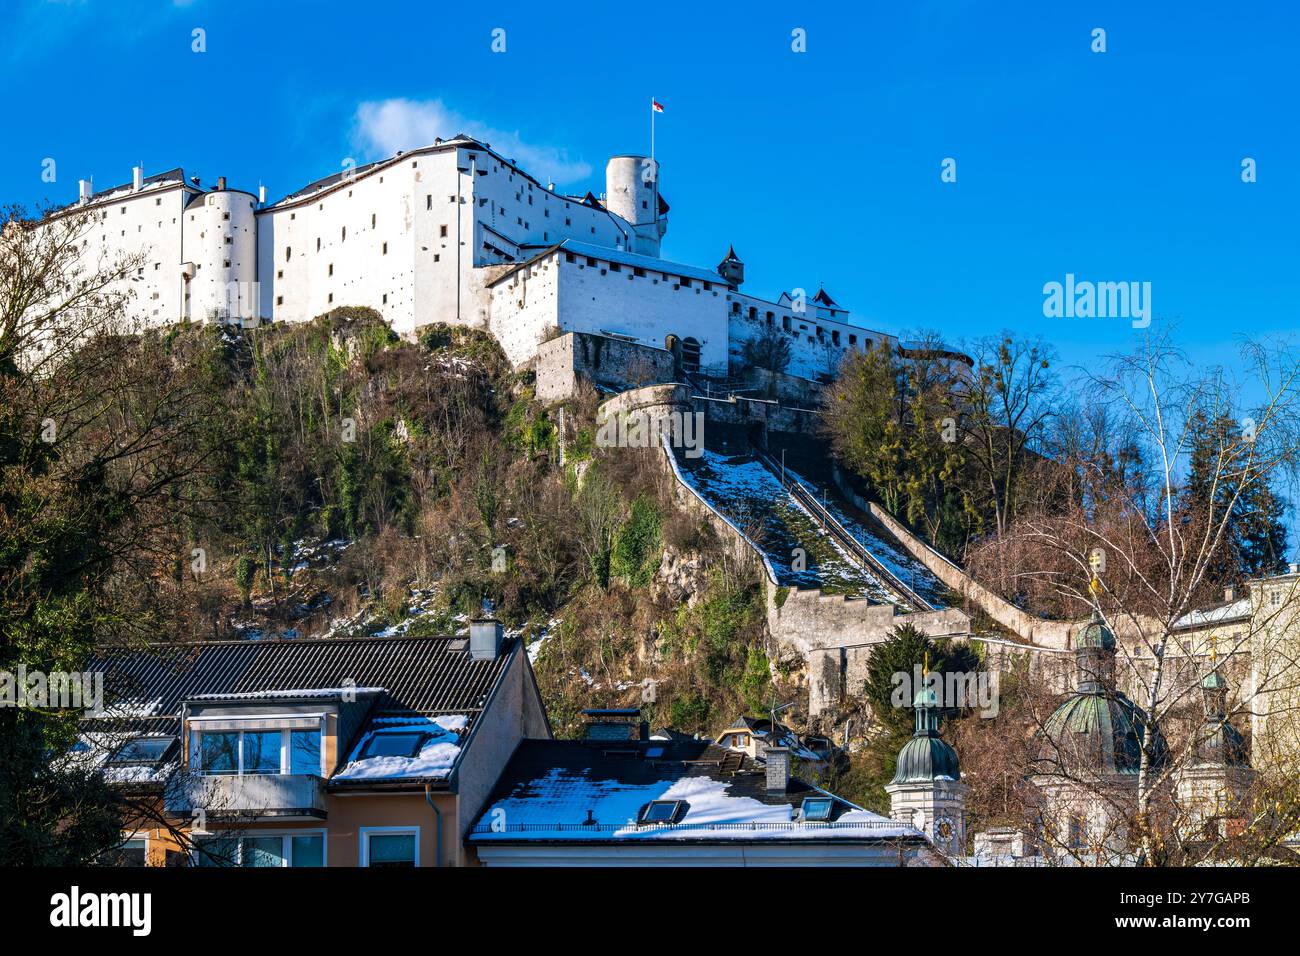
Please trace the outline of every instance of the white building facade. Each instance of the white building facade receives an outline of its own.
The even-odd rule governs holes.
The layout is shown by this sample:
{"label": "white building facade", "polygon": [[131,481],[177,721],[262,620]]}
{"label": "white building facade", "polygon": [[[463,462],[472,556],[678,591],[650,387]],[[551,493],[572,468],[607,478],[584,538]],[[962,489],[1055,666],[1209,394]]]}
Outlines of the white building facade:
{"label": "white building facade", "polygon": [[144,265],[130,277],[133,318],[154,325],[190,320],[256,325],[270,321],[305,321],[339,306],[370,306],[402,335],[436,322],[490,329],[515,365],[528,363],[543,340],[575,330],[674,351],[686,372],[725,375],[745,367],[745,341],[774,328],[790,342],[789,374],[818,380],[831,377],[846,352],[898,340],[851,324],[847,312],[822,291],[811,297],[797,289],[770,302],[739,292],[744,267],[732,252],[715,270],[674,263],[659,257],[669,207],[660,195],[657,166],[646,156],[622,155],[608,161],[604,195],[563,196],[478,141],[462,136],[323,178],[274,203],[224,184],[206,190],[179,169],[145,179],[137,167],[131,184],[96,193],[83,183],[80,202],[54,215],[85,208],[92,224],[82,245],[87,269],[125,254],[143,257]]}

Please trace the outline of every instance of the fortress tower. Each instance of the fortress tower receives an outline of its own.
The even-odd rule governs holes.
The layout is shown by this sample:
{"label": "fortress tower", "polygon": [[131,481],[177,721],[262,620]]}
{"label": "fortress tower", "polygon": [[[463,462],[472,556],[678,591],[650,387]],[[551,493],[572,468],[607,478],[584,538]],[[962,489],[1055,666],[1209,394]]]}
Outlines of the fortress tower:
{"label": "fortress tower", "polygon": [[611,157],[606,166],[606,209],[634,225],[631,252],[656,257],[660,255],[661,240],[667,229],[667,205],[659,195],[658,170],[656,161],[647,156],[630,154]]}
{"label": "fortress tower", "polygon": [[260,323],[257,265],[256,197],[247,191],[227,188],[225,177],[220,177],[215,189],[194,197],[185,210],[182,229],[184,257],[182,272],[184,284],[182,314],[191,320],[255,326]]}

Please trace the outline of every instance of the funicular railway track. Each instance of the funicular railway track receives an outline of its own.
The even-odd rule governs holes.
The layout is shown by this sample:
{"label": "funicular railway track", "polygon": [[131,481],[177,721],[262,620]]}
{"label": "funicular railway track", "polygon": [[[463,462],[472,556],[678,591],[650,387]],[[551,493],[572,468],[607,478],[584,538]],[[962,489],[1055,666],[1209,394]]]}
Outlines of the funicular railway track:
{"label": "funicular railway track", "polygon": [[917,593],[866,549],[822,504],[812,493],[799,482],[787,478],[778,462],[762,448],[753,445],[754,457],[773,473],[791,495],[813,518],[820,528],[838,544],[847,553],[880,581],[896,597],[918,611],[929,611],[938,609]]}

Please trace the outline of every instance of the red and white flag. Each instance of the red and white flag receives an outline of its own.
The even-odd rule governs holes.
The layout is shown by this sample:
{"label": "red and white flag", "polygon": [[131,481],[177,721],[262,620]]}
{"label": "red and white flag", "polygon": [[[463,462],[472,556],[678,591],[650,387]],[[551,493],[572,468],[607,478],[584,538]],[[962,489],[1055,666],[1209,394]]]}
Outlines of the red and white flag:
{"label": "red and white flag", "polygon": [[665,110],[663,105],[656,100],[652,98],[652,111],[659,113],[663,113]]}

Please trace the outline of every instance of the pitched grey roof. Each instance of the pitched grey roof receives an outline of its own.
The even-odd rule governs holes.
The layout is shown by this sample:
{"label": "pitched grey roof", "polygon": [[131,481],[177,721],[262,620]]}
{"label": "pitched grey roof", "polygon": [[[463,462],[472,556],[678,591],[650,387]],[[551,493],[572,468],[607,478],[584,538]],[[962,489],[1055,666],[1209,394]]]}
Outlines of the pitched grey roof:
{"label": "pitched grey roof", "polygon": [[367,637],[294,640],[161,644],[138,650],[103,650],[92,659],[87,669],[105,671],[105,691],[111,708],[115,700],[123,702],[131,712],[161,715],[177,715],[182,701],[202,696],[253,695],[291,690],[322,691],[353,684],[357,688],[384,688],[375,705],[375,714],[477,714],[503,672],[513,646],[508,639],[497,657],[486,661],[471,658],[465,638],[443,637]]}

